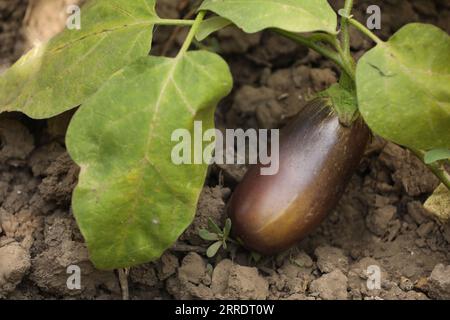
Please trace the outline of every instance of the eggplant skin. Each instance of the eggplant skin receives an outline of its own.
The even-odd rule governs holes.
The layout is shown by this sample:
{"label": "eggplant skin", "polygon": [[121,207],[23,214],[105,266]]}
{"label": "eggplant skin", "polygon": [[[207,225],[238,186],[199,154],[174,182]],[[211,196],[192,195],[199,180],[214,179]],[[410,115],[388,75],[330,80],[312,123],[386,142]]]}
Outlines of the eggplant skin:
{"label": "eggplant skin", "polygon": [[317,99],[308,103],[300,112],[280,133],[279,172],[274,175],[261,175],[261,165],[252,165],[234,192],[227,206],[227,211],[232,221],[234,235],[238,237],[247,248],[266,255],[276,254],[290,248],[315,229],[336,205],[346,188],[352,175],[360,163],[371,132],[362,120],[358,119],[349,128],[341,125],[337,116],[324,100]]}

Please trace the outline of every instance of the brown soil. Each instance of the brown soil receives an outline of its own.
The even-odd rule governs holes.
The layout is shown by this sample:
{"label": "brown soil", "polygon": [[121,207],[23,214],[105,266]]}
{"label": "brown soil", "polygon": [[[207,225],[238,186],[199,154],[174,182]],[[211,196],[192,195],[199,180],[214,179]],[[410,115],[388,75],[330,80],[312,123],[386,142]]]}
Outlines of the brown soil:
{"label": "brown soil", "polygon": [[[404,149],[375,137],[339,205],[319,228],[295,248],[276,257],[267,257],[256,262],[248,251],[234,247],[227,251],[221,251],[214,259],[207,259],[205,253],[208,244],[197,236],[198,228],[206,227],[208,216],[221,225],[225,219],[225,207],[231,193],[245,172],[245,166],[212,166],[199,203],[195,220],[176,245],[157,261],[131,269],[129,277],[130,297],[136,299],[379,299],[450,299],[450,225],[441,225],[432,219],[422,205],[439,182],[417,159]],[[70,210],[71,192],[76,184],[78,169],[66,153],[63,138],[70,113],[48,121],[33,121],[19,114],[3,114],[0,121],[0,299],[41,299],[46,298],[121,299],[121,293],[117,273],[97,271],[89,261],[87,251]],[[247,36],[233,28],[217,33],[218,48],[230,64],[235,80],[235,90],[219,106],[216,120],[218,128],[272,128],[284,125],[287,119],[300,110],[310,95],[336,82],[338,75],[334,66],[316,54],[268,32]],[[383,23],[380,35],[384,39],[407,22],[418,21],[433,23],[450,32],[450,2],[446,0],[424,1],[373,1],[369,4],[377,3],[382,7]],[[25,45],[20,26],[25,13],[27,1],[0,0],[0,72],[17,59]],[[174,37],[174,47],[166,47],[173,29],[159,28],[153,51],[174,54],[183,34]],[[79,265],[82,271],[82,290],[67,290],[67,266]],[[160,1],[160,11],[167,17],[182,17],[188,9],[176,5],[185,1]],[[367,268],[374,265],[381,269],[381,289],[369,290],[367,286]],[[370,47],[370,43],[355,33],[353,49],[357,56]],[[359,1],[356,17],[361,19],[369,1]],[[342,7],[342,1],[332,1],[336,8]]]}

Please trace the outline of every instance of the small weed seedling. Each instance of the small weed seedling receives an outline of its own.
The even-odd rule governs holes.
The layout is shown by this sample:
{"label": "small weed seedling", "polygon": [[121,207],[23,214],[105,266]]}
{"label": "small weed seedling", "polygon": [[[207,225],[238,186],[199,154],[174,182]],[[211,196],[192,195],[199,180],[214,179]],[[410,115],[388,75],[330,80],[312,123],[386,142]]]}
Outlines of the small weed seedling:
{"label": "small weed seedling", "polygon": [[215,222],[208,218],[208,224],[209,230],[205,229],[199,229],[199,235],[203,240],[210,241],[214,241],[214,243],[210,245],[207,251],[207,256],[210,258],[214,257],[218,252],[221,247],[225,250],[228,250],[228,242],[236,245],[239,243],[231,238],[230,239],[230,234],[232,223],[230,219],[226,220],[224,228],[222,230]]}

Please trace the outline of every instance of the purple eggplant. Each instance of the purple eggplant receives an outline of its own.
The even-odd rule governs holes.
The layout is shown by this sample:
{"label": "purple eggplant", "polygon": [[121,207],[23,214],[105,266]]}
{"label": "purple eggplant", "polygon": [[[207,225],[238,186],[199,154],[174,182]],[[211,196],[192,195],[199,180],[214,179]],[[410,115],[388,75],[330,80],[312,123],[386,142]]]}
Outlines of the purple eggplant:
{"label": "purple eggplant", "polygon": [[338,202],[346,188],[352,175],[360,163],[371,132],[362,120],[358,118],[350,127],[342,126],[337,115],[324,99],[315,99],[306,105],[299,113],[280,133],[279,172],[274,175],[261,175],[261,164],[251,166],[241,182],[234,191],[227,208],[228,214],[232,220],[234,233],[249,249],[267,255],[279,253],[293,246],[317,227]]}

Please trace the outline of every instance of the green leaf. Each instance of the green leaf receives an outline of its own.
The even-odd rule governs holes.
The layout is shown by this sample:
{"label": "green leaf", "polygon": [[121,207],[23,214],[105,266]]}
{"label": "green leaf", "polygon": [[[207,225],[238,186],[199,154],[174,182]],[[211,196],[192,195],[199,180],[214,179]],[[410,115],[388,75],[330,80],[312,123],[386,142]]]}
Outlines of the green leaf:
{"label": "green leaf", "polygon": [[219,236],[217,234],[209,232],[208,230],[204,229],[200,229],[199,231],[199,235],[203,240],[210,241],[215,241],[219,240]]}
{"label": "green leaf", "polygon": [[219,241],[214,243],[207,249],[206,255],[207,253],[207,257],[211,258],[215,256],[222,245],[222,243],[223,242]]}
{"label": "green leaf", "polygon": [[175,129],[186,129],[193,136],[194,121],[202,121],[203,131],[214,127],[214,105],[231,90],[232,80],[227,64],[216,54],[202,51],[185,53],[177,58],[144,57],[117,73],[75,113],[67,134],[67,145],[69,153],[81,169],[78,185],[73,193],[72,204],[74,213],[88,247],[92,262],[100,269],[113,269],[132,266],[157,259],[165,250],[171,246],[192,221],[196,211],[196,206],[206,175],[207,165],[175,165],[171,158],[172,149],[177,143],[170,141]]}
{"label": "green leaf", "polygon": [[209,10],[224,18],[229,20],[248,33],[254,33],[269,28],[276,28],[292,32],[301,32],[324,31],[329,33],[336,34],[337,24],[337,15],[326,0],[225,0],[205,0],[199,10]]}
{"label": "green leaf", "polygon": [[357,115],[358,108],[355,94],[345,89],[339,84],[335,84],[326,90],[318,94],[318,96],[329,100],[328,104],[336,111],[339,116],[340,121],[345,125],[350,125]]}
{"label": "green leaf", "polygon": [[225,223],[224,232],[223,231],[224,235],[224,238],[225,240],[229,237],[232,225],[231,220],[232,219],[227,218]]}
{"label": "green leaf", "polygon": [[359,109],[366,122],[375,133],[398,144],[412,148],[426,151],[443,148],[450,149],[450,39],[449,35],[435,26],[415,23],[407,25],[400,30],[386,43],[379,44],[363,56],[358,63],[356,78],[357,85]]}
{"label": "green leaf", "polygon": [[213,33],[222,29],[232,24],[231,21],[228,20],[221,17],[212,17],[202,22],[196,34],[196,38],[198,41],[202,41],[207,38],[207,37]]}
{"label": "green leaf", "polygon": [[342,8],[338,10],[338,15],[344,18],[350,19],[352,17],[351,13],[347,12],[347,10],[343,8]]}
{"label": "green leaf", "polygon": [[222,234],[222,231],[218,225],[210,218],[208,218],[208,226],[211,231],[217,234]]}
{"label": "green leaf", "polygon": [[153,26],[159,19],[155,12],[155,0],[142,0],[138,1],[122,0],[94,0],[83,7],[81,14],[81,30],[66,30],[45,44],[40,45],[26,54],[0,78],[0,112],[7,111],[20,111],[33,118],[48,118],[54,116],[77,106],[94,93],[111,75],[140,57],[148,55],[151,44]]}
{"label": "green leaf", "polygon": [[448,149],[435,149],[426,153],[424,157],[424,161],[426,164],[430,164],[441,160],[450,159],[450,150]]}
{"label": "green leaf", "polygon": [[214,268],[209,262],[206,266],[206,270],[207,274],[211,275],[211,277],[214,270]]}

